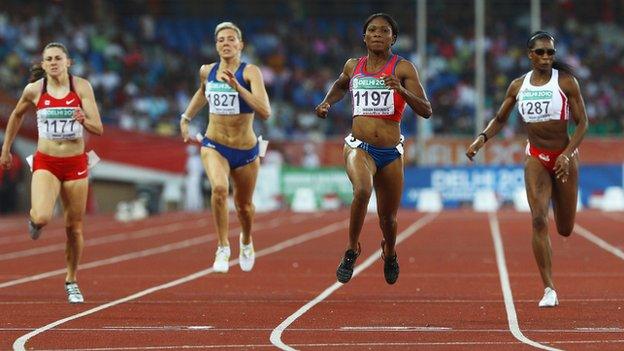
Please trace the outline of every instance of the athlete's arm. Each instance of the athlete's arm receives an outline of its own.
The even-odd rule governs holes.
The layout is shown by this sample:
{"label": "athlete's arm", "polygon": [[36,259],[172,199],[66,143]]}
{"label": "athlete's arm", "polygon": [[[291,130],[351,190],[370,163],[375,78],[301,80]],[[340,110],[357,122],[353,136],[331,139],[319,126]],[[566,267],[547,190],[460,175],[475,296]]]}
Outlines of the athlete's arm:
{"label": "athlete's arm", "polygon": [[326,117],[330,107],[335,103],[341,100],[348,91],[349,87],[349,82],[358,61],[358,59],[351,58],[345,64],[343,70],[337,80],[333,83],[323,101],[316,107],[315,111],[318,117],[322,118]]}
{"label": "athlete's arm", "polygon": [[200,83],[199,87],[191,99],[180,120],[180,128],[181,132],[184,142],[187,142],[189,139],[188,129],[188,125],[190,121],[208,102],[205,96],[205,90],[206,88],[205,83],[211,68],[214,64],[208,65],[202,65],[199,72]]}
{"label": "athlete's arm", "polygon": [[576,125],[575,130],[568,145],[563,152],[568,158],[579,146],[588,128],[588,118],[586,113],[584,101],[580,91],[579,83],[572,75],[560,72],[559,84],[564,93],[567,97],[570,105],[570,113]]}
{"label": "athlete's arm", "polygon": [[[245,68],[243,74],[244,79],[250,82],[251,92],[237,82],[235,82],[235,88],[238,92],[241,98],[250,105],[251,108],[259,115],[261,119],[266,120],[270,117],[271,109],[267,92],[264,83],[262,74],[260,70],[256,65],[248,64]],[[225,74],[229,85],[231,81],[236,81],[234,73],[226,69]]]}
{"label": "athlete's arm", "polygon": [[516,98],[523,81],[523,77],[514,80],[507,89],[506,95],[498,111],[493,119],[488,124],[481,134],[476,138],[466,151],[466,156],[472,161],[473,158],[484,144],[488,140],[492,138],[499,133],[507,122],[510,114],[516,103]]}
{"label": "athlete's arm", "polygon": [[406,60],[402,60],[398,63],[395,71],[396,75],[385,76],[384,79],[386,86],[394,90],[402,96],[406,102],[416,114],[425,118],[429,118],[432,114],[432,110],[431,105],[427,98],[419,78],[418,72],[412,63]]}
{"label": "athlete's arm", "polygon": [[24,90],[9,118],[5,132],[4,139],[0,156],[0,166],[6,169],[10,168],[12,163],[12,157],[10,153],[10,150],[16,135],[22,124],[23,118],[25,113],[30,107],[35,105],[34,102],[41,85],[36,82],[27,85]]}
{"label": "athlete's arm", "polygon": [[92,87],[87,80],[79,77],[74,77],[74,82],[76,89],[76,91],[80,98],[82,103],[82,110],[78,109],[75,114],[75,119],[79,121],[84,127],[87,130],[91,133],[98,135],[102,135],[103,131],[103,127]]}

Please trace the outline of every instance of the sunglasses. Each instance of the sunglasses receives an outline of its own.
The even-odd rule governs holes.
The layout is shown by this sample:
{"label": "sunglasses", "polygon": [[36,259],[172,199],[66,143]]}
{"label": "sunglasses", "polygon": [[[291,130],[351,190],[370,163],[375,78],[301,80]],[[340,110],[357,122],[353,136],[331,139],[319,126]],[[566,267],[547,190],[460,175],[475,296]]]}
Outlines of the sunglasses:
{"label": "sunglasses", "polygon": [[541,56],[545,54],[545,53],[549,56],[553,56],[556,52],[556,50],[551,48],[547,49],[541,48],[536,49],[530,50],[534,53],[539,56]]}

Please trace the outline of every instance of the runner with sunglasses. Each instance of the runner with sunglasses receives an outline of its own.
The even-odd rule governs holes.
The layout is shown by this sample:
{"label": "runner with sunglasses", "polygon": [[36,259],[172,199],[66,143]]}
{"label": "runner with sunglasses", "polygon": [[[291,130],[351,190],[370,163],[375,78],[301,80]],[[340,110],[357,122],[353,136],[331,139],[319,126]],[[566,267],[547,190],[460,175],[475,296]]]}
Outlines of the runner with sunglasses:
{"label": "runner with sunglasses", "polygon": [[[569,65],[555,60],[554,37],[547,32],[539,31],[532,34],[527,43],[528,55],[533,69],[523,76],[516,79],[510,84],[503,102],[496,115],[468,148],[466,154],[470,161],[485,143],[499,132],[507,121],[511,111],[516,106],[526,125],[528,140],[526,148],[525,175],[525,185],[532,218],[532,247],[545,289],[544,294],[538,305],[540,307],[552,307],[559,305],[551,271],[551,247],[548,232],[548,217],[549,205],[551,201],[558,233],[566,237],[571,234],[574,226],[576,212],[578,188],[578,148],[587,129],[588,121],[578,82],[572,69]],[[576,125],[573,135],[568,135],[568,122],[571,118]]]}

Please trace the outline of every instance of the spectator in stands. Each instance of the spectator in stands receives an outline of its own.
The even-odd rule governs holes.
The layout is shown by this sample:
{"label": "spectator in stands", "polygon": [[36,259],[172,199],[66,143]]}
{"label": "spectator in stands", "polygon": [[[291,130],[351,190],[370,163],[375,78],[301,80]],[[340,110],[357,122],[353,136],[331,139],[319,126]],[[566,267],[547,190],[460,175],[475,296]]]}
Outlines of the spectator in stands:
{"label": "spectator in stands", "polygon": [[59,195],[63,205],[67,238],[66,251],[67,273],[65,279],[65,286],[69,303],[82,303],[84,300],[76,282],[76,274],[83,247],[83,216],[85,212],[88,192],[88,161],[83,136],[83,130],[101,136],[103,128],[92,88],[88,81],[68,73],[71,63],[68,52],[63,44],[54,42],[45,46],[42,55],[42,61],[31,69],[31,77],[8,121],[5,138],[0,157],[0,166],[7,168],[11,167],[12,159],[10,148],[22,123],[23,117],[29,108],[35,107],[37,111],[38,142],[32,165],[33,173],[31,187],[31,208],[28,222],[31,239],[35,240],[41,235],[42,229],[51,220],[55,203]]}
{"label": "spectator in stands", "polygon": [[[564,63],[555,60],[555,38],[547,32],[539,31],[532,34],[527,43],[528,53],[532,70],[511,82],[504,100],[496,115],[468,148],[466,154],[471,161],[481,147],[504,127],[514,106],[518,105],[518,112],[525,122],[528,136],[525,166],[525,184],[532,217],[532,247],[545,289],[543,297],[539,303],[539,307],[552,307],[559,305],[551,271],[551,248],[548,233],[548,216],[549,206],[552,200],[555,221],[559,234],[567,237],[572,233],[576,214],[578,187],[578,148],[587,129],[588,122],[583,98],[581,94],[579,84],[571,67]],[[568,122],[571,117],[577,126],[572,136],[568,136]]]}
{"label": "spectator in stands", "polygon": [[403,137],[400,130],[400,123],[406,103],[418,114],[427,118],[432,114],[431,105],[427,99],[414,64],[391,52],[398,35],[398,26],[393,18],[383,13],[372,14],[366,21],[362,29],[363,39],[367,49],[367,56],[347,60],[340,75],[330,88],[324,99],[316,108],[316,114],[321,118],[325,118],[331,106],[343,98],[348,91],[352,94],[353,106],[352,133],[345,138],[344,155],[347,173],[352,184],[354,197],[352,202],[347,249],[336,272],[338,281],[345,283],[351,279],[355,262],[361,251],[359,238],[373,188],[376,194],[378,214],[383,237],[381,244],[385,279],[388,284],[394,284],[398,278],[399,268],[395,246],[397,227],[396,217],[403,189]]}
{"label": "spectator in stands", "polygon": [[180,128],[185,143],[189,140],[189,123],[205,104],[209,104],[209,121],[205,135],[202,140],[201,156],[211,187],[211,207],[218,233],[218,245],[213,266],[214,271],[226,273],[229,268],[230,249],[228,237],[229,230],[228,209],[228,201],[229,177],[233,182],[234,203],[242,229],[239,239],[239,263],[242,271],[249,271],[253,268],[255,257],[251,233],[255,209],[252,199],[260,164],[259,155],[259,143],[253,129],[253,119],[256,112],[262,120],[268,119],[271,113],[268,96],[261,71],[257,66],[241,61],[241,52],[244,47],[241,30],[232,22],[222,22],[215,27],[216,48],[220,58],[218,62],[202,65],[199,72],[200,85],[180,119]]}

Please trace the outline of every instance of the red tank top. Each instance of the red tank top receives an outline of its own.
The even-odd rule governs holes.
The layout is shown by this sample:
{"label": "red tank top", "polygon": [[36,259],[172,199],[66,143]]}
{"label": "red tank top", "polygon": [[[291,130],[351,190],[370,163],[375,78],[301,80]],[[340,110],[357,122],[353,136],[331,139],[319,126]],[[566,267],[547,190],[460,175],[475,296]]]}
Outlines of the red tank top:
{"label": "red tank top", "polygon": [[383,82],[382,76],[394,75],[397,64],[404,58],[394,54],[388,61],[382,69],[374,73],[370,73],[366,71],[367,56],[364,56],[359,59],[352,76],[349,87],[352,98],[352,115],[369,117],[387,119],[400,123],[405,107],[406,103],[402,96],[392,89],[387,88]]}
{"label": "red tank top", "polygon": [[81,99],[75,91],[73,81],[73,77],[69,74],[69,79],[70,89],[69,93],[64,97],[60,99],[55,98],[47,92],[47,78],[44,76],[43,81],[42,91],[39,99],[37,103],[37,110],[49,108],[68,107],[82,107]]}

